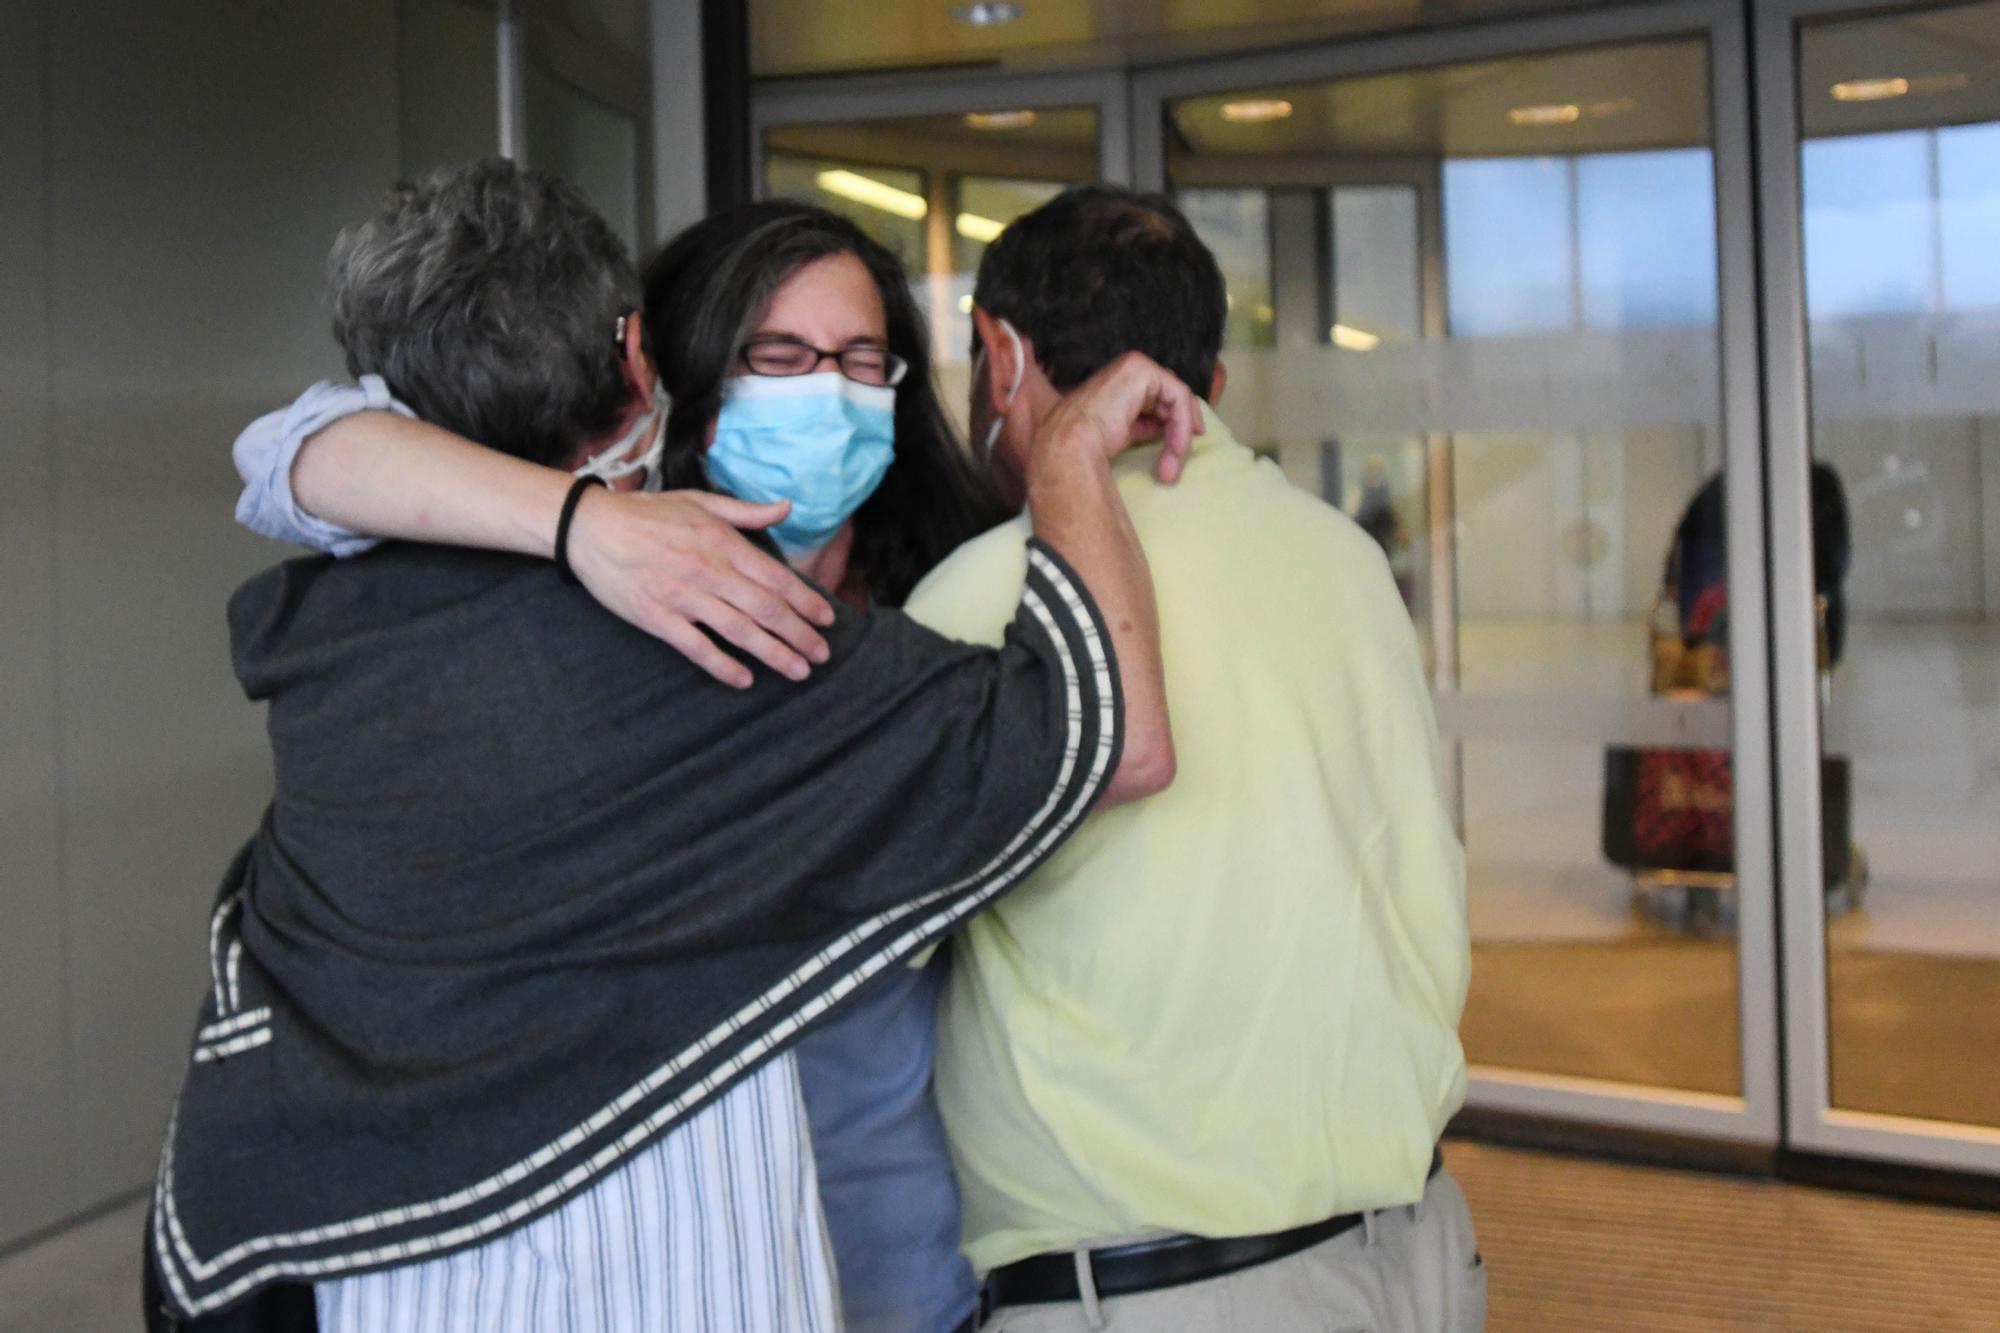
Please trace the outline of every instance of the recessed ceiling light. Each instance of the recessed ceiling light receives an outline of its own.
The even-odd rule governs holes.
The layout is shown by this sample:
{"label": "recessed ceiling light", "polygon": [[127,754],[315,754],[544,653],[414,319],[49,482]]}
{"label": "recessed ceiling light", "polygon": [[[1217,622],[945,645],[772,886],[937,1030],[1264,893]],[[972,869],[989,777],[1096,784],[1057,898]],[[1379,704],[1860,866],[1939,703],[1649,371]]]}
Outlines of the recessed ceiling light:
{"label": "recessed ceiling light", "polygon": [[1036,120],[1036,111],[1024,109],[1003,112],[969,113],[965,115],[964,122],[969,128],[985,131],[1001,131],[1025,128],[1033,125]]}
{"label": "recessed ceiling light", "polygon": [[1249,99],[1223,104],[1219,111],[1225,120],[1235,123],[1256,123],[1273,121],[1290,117],[1294,110],[1292,103],[1282,99]]}
{"label": "recessed ceiling light", "polygon": [[1005,229],[1004,223],[981,215],[962,212],[955,219],[955,230],[965,238],[983,243],[990,243],[998,239]]}
{"label": "recessed ceiling light", "polygon": [[977,0],[977,2],[960,4],[953,7],[949,14],[954,21],[976,28],[996,27],[1017,21],[1025,14],[1024,6],[1011,0]]}
{"label": "recessed ceiling light", "polygon": [[1577,122],[1583,114],[1582,110],[1577,104],[1540,104],[1511,108],[1508,113],[1508,120],[1516,126],[1537,127],[1568,125]]}
{"label": "recessed ceiling light", "polygon": [[1910,80],[1900,77],[1859,79],[1837,83],[1831,87],[1831,95],[1836,100],[1846,102],[1869,102],[1892,99],[1907,95],[1911,90]]}
{"label": "recessed ceiling light", "polygon": [[1381,336],[1348,325],[1337,323],[1330,328],[1329,337],[1334,345],[1345,350],[1366,352],[1374,350],[1381,345]]}
{"label": "recessed ceiling light", "polygon": [[874,178],[840,169],[819,172],[815,182],[821,190],[909,220],[920,220],[928,214],[928,204],[923,196],[891,186]]}

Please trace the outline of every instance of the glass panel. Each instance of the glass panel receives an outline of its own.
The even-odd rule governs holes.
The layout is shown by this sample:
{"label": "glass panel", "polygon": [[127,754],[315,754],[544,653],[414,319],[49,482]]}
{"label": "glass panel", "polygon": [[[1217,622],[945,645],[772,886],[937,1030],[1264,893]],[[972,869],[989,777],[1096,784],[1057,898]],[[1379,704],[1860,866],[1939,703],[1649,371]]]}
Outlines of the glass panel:
{"label": "glass panel", "polygon": [[764,194],[808,200],[847,216],[900,257],[931,317],[935,355],[945,402],[953,413],[964,413],[968,391],[971,293],[984,249],[1004,225],[1071,185],[1099,180],[1096,108],[1008,108],[952,114],[771,127],[765,136]]}
{"label": "glass panel", "polygon": [[1412,342],[1422,337],[1421,257],[1417,190],[1411,187],[1339,187],[1332,191],[1331,228],[1334,323],[1362,335],[1359,341],[1377,338],[1394,343]]}
{"label": "glass panel", "polygon": [[989,241],[1006,223],[1048,201],[1063,190],[1068,182],[1000,178],[989,176],[961,176],[956,183],[957,197],[953,240],[953,271],[975,275]]}
{"label": "glass panel", "polygon": [[1582,324],[1587,328],[1662,327],[1714,324],[1719,296],[1711,259],[1717,248],[1713,164],[1707,149],[1596,154],[1575,158]]}
{"label": "glass panel", "polygon": [[1472,338],[1564,330],[1572,325],[1575,303],[1575,247],[1570,243],[1574,196],[1570,161],[1561,157],[1447,160],[1442,163],[1450,326],[1453,337]]}
{"label": "glass panel", "polygon": [[1803,222],[1811,397],[1813,565],[1822,626],[1821,676],[1832,1103],[1840,1108],[2000,1126],[2000,1079],[1982,1053],[2000,1049],[2000,619],[2000,186],[2000,4],[1980,4],[1806,27],[1800,40]]}
{"label": "glass panel", "polygon": [[[1331,285],[1331,324],[1324,336],[1336,347],[1359,350],[1409,345],[1422,339],[1424,330],[1419,195],[1413,186],[1340,186],[1330,192],[1327,270]],[[1347,513],[1382,546],[1402,596],[1423,632],[1423,646],[1430,651],[1430,564],[1426,533],[1429,499],[1427,438],[1416,433],[1356,430],[1321,448],[1321,496]]]}
{"label": "glass panel", "polygon": [[1476,967],[1463,1035],[1475,1063],[1721,1093],[1739,1089],[1725,553],[1722,546],[1716,220],[1705,44],[1673,40],[1447,66],[1186,99],[1169,106],[1170,184],[1223,260],[1237,303],[1270,301],[1271,338],[1232,332],[1225,417],[1301,485],[1339,505],[1384,546],[1429,656],[1468,855]]}
{"label": "glass panel", "polygon": [[770,152],[765,160],[765,188],[768,195],[797,199],[824,207],[854,222],[862,231],[897,255],[914,274],[924,272],[925,216],[929,209],[925,176],[920,172],[832,158]]}
{"label": "glass panel", "polygon": [[1267,193],[1261,190],[1210,189],[1177,190],[1176,200],[1214,252],[1226,284],[1228,308],[1224,339],[1225,348],[1270,346],[1274,338],[1271,265],[1272,245]]}

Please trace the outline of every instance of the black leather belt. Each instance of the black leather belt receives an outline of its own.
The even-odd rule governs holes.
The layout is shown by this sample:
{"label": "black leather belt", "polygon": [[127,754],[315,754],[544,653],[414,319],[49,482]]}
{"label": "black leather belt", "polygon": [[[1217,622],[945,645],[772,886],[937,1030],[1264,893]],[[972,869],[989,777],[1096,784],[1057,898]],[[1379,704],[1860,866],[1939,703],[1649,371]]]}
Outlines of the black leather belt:
{"label": "black leather belt", "polygon": [[[1176,1235],[1125,1245],[1092,1249],[1088,1256],[1095,1289],[1100,1300],[1162,1289],[1217,1278],[1295,1254],[1362,1225],[1364,1213],[1349,1213],[1285,1231],[1245,1237],[1216,1238]],[[1074,1252],[1055,1252],[1036,1255],[990,1271],[981,1298],[981,1316],[1005,1307],[1081,1300]],[[1429,1175],[1434,1177],[1442,1167],[1441,1155],[1434,1153]]]}

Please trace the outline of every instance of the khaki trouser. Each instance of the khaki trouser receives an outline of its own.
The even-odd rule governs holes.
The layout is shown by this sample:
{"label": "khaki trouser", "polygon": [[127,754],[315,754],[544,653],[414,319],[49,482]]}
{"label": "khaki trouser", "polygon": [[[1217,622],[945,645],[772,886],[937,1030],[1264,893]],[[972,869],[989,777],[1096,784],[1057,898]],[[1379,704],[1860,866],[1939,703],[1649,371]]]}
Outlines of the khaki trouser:
{"label": "khaki trouser", "polygon": [[1431,1179],[1421,1203],[1372,1213],[1368,1223],[1294,1255],[1217,1279],[1101,1301],[1094,1320],[1085,1302],[1008,1307],[995,1312],[981,1328],[988,1333],[1293,1333],[1479,1333],[1485,1322],[1486,1272],[1477,1252],[1465,1195],[1447,1172]]}

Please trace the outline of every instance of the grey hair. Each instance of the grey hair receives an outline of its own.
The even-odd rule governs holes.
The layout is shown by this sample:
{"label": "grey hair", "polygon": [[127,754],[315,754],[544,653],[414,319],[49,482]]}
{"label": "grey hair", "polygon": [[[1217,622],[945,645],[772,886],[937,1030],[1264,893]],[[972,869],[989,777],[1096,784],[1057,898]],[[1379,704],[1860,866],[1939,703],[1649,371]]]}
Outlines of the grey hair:
{"label": "grey hair", "polygon": [[583,443],[614,429],[631,401],[616,337],[616,320],[641,306],[640,282],[626,246],[572,185],[542,171],[522,170],[505,159],[492,159],[395,185],[380,212],[340,233],[328,260],[333,327],[352,375],[378,374],[421,418],[506,453],[540,463],[561,464]]}

